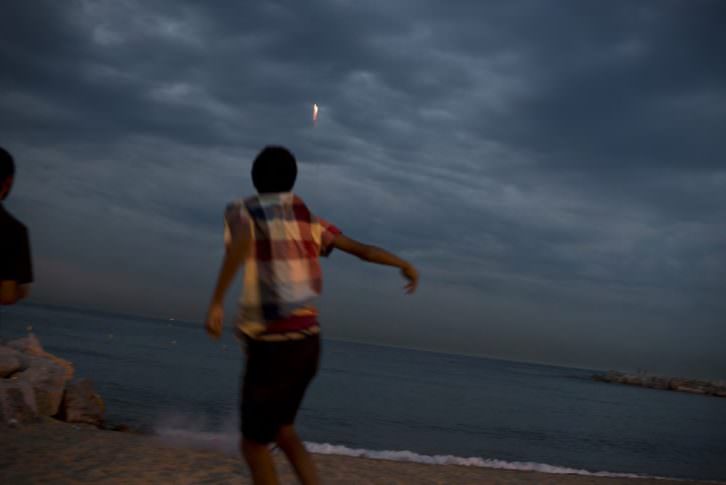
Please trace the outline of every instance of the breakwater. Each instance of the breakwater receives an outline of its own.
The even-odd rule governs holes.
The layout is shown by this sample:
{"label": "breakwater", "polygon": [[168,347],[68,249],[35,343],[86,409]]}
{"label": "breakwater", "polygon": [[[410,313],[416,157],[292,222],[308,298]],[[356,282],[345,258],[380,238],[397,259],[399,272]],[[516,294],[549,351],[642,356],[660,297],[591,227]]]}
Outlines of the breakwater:
{"label": "breakwater", "polygon": [[609,371],[605,374],[596,374],[592,378],[597,381],[638,386],[657,389],[692,393],[694,394],[711,395],[719,397],[726,397],[726,383],[706,380],[681,378],[658,376],[643,374],[630,374],[614,371]]}

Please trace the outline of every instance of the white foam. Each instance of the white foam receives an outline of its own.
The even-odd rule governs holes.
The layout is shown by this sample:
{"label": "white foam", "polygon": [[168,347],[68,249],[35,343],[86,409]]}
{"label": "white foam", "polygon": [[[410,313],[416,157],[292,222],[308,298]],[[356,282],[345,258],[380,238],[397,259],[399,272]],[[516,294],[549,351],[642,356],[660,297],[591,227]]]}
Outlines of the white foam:
{"label": "white foam", "polygon": [[572,474],[605,477],[650,478],[665,478],[663,477],[648,477],[641,475],[600,471],[596,472],[581,469],[577,469],[532,462],[510,462],[501,460],[476,457],[462,457],[450,455],[425,455],[406,450],[394,451],[389,450],[379,451],[349,448],[344,446],[325,443],[321,444],[306,442],[307,449],[313,453],[348,456],[384,460],[412,462],[435,465],[454,465],[524,471],[534,471],[553,474]]}
{"label": "white foam", "polygon": [[239,453],[239,447],[238,442],[239,438],[238,433],[221,433],[197,431],[192,431],[162,427],[155,429],[155,433],[164,442],[169,445],[177,447],[187,447],[216,450],[229,454],[234,455]]}
{"label": "white foam", "polygon": [[218,426],[213,426],[203,417],[180,413],[168,413],[159,417],[153,431],[162,441],[171,446],[180,447],[188,447],[206,449],[211,449],[233,455],[239,453],[239,431],[237,415],[231,414]]}
{"label": "white foam", "polygon": [[[531,471],[552,474],[571,474],[597,477],[654,479],[673,480],[673,478],[666,477],[602,471],[595,471],[551,465],[543,463],[508,461],[476,457],[463,457],[451,455],[426,455],[406,450],[386,450],[380,451],[348,447],[326,443],[305,442],[305,446],[311,452],[319,454],[369,458],[369,459],[419,463],[433,465],[451,465],[520,471]],[[210,432],[198,430],[182,429],[176,427],[160,426],[155,429],[156,434],[167,444],[175,446],[211,449],[234,455],[239,454],[238,442],[239,434],[232,428],[225,428],[225,432]]]}

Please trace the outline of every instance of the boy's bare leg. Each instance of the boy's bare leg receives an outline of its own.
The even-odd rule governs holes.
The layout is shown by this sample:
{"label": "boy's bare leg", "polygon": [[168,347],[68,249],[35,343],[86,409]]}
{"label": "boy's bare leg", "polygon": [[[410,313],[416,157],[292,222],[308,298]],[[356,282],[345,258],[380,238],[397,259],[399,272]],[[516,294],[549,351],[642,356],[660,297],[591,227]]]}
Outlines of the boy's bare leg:
{"label": "boy's bare leg", "polygon": [[279,447],[285,454],[295,470],[298,477],[303,485],[319,485],[319,480],[316,468],[311,456],[300,439],[295,430],[293,425],[284,425],[279,431],[277,437],[277,442]]}
{"label": "boy's bare leg", "polygon": [[254,485],[278,485],[277,477],[272,456],[266,444],[262,444],[242,438],[240,447],[243,455],[251,471]]}

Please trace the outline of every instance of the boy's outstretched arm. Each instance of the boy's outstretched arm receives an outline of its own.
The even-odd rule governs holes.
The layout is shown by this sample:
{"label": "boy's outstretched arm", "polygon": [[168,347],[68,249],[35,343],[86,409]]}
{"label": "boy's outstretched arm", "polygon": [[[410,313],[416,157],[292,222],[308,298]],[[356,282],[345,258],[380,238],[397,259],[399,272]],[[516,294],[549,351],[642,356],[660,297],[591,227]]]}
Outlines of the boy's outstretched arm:
{"label": "boy's outstretched arm", "polygon": [[365,244],[347,237],[342,234],[337,234],[333,242],[333,246],[338,249],[353,255],[365,261],[400,268],[403,277],[407,279],[408,283],[405,287],[406,292],[410,294],[416,290],[419,276],[417,271],[412,264],[381,248],[374,246]]}

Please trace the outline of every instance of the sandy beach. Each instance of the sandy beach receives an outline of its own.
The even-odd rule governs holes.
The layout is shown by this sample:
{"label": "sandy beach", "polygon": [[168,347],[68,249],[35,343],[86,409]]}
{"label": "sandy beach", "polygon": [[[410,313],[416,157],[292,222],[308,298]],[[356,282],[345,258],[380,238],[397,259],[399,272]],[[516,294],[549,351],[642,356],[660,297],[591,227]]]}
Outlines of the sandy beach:
{"label": "sandy beach", "polygon": [[[134,484],[138,483],[209,484],[251,484],[248,472],[239,458],[219,452],[170,446],[153,436],[124,432],[101,430],[91,426],[67,424],[48,418],[16,428],[0,427],[0,484],[35,484],[42,483],[65,484],[90,483]],[[328,455],[315,455],[325,484],[494,484],[507,485],[534,484],[598,485],[615,484],[662,485],[706,482],[639,478],[615,478],[504,470],[448,465],[431,465]],[[277,455],[278,469],[285,484],[297,483],[292,472],[281,455]]]}

